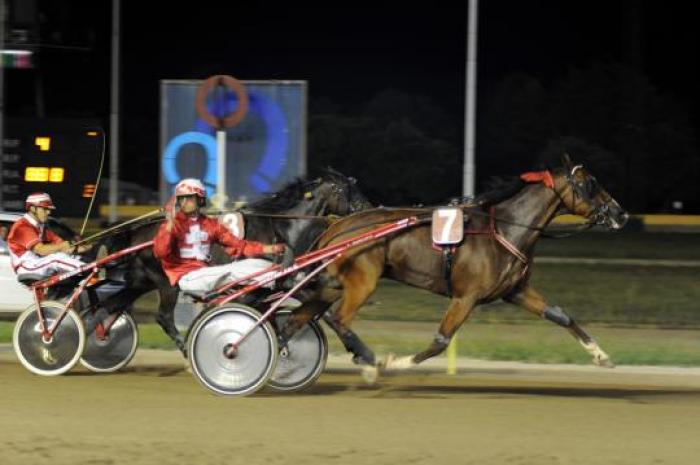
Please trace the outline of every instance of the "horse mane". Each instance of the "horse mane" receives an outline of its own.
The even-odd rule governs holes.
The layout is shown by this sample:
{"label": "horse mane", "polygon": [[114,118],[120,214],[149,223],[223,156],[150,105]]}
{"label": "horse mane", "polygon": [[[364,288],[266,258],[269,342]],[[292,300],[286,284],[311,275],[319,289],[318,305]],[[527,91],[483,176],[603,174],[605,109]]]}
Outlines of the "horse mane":
{"label": "horse mane", "polygon": [[279,192],[268,192],[265,197],[249,204],[245,209],[263,213],[274,213],[290,209],[296,206],[303,197],[312,187],[317,187],[322,181],[335,181],[343,184],[348,183],[350,178],[335,170],[331,166],[321,170],[318,178],[311,180],[305,180],[298,177],[284,186]]}
{"label": "horse mane", "polygon": [[492,177],[488,183],[488,187],[486,191],[476,195],[473,201],[474,204],[483,207],[489,207],[499,203],[502,201],[512,197],[527,185],[519,176],[499,176],[497,177]]}
{"label": "horse mane", "polygon": [[267,193],[265,197],[249,204],[245,209],[263,213],[273,213],[291,209],[298,204],[300,200],[308,190],[308,186],[315,181],[305,181],[300,178],[297,178],[284,186],[280,191],[273,193]]}

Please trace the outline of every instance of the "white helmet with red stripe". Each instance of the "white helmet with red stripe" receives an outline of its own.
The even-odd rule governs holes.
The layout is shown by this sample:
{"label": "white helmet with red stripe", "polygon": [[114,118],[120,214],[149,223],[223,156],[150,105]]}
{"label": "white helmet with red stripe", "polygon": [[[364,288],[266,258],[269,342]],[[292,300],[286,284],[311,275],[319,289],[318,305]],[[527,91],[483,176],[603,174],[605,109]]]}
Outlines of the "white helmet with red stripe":
{"label": "white helmet with red stripe", "polygon": [[206,198],[206,192],[205,188],[203,184],[200,180],[193,178],[187,178],[182,180],[176,185],[175,190],[175,196],[177,197],[182,196],[195,195],[203,199]]}
{"label": "white helmet with red stripe", "polygon": [[29,195],[28,196],[25,202],[25,209],[29,210],[31,206],[35,206],[42,207],[50,209],[56,209],[49,194],[42,192],[36,192]]}

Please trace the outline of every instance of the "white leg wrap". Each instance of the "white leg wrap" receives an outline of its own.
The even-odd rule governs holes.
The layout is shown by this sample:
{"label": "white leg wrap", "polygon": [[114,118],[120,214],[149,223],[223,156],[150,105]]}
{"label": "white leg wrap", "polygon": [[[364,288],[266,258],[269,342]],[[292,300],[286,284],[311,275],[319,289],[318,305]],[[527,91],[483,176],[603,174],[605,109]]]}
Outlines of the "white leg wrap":
{"label": "white leg wrap", "polygon": [[361,375],[364,381],[368,385],[374,385],[376,382],[379,374],[379,370],[377,366],[373,365],[363,365],[362,368]]}
{"label": "white leg wrap", "polygon": [[413,361],[413,356],[408,356],[398,357],[393,354],[389,354],[386,359],[384,363],[384,369],[406,370],[416,366],[418,365]]}
{"label": "white leg wrap", "polygon": [[591,340],[588,344],[581,340],[578,340],[584,348],[593,358],[593,363],[598,366],[613,367],[614,365],[611,361],[607,353],[605,353],[595,341]]}

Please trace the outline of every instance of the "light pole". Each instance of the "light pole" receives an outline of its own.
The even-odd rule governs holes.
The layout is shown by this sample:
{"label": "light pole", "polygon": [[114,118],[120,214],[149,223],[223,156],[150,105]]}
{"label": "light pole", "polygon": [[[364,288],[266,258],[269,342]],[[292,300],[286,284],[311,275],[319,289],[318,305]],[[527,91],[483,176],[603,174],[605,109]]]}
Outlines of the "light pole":
{"label": "light pole", "polygon": [[111,89],[110,122],[110,167],[109,171],[110,175],[109,184],[109,221],[113,223],[117,220],[118,187],[119,177],[119,93],[120,35],[120,0],[113,0],[112,7],[112,26],[111,49]]}
{"label": "light pole", "polygon": [[[476,99],[477,40],[478,32],[478,0],[469,0],[467,16],[467,50],[465,96],[465,136],[463,170],[463,189],[462,193],[464,197],[473,196],[475,192],[475,165],[474,156],[476,121],[475,117]],[[448,346],[447,353],[447,374],[454,375],[458,371],[456,366],[458,355],[457,336],[455,332]]]}
{"label": "light pole", "polygon": [[476,102],[476,80],[477,58],[478,24],[478,0],[468,0],[468,13],[467,50],[465,94],[465,139],[463,173],[463,196],[474,196],[475,188],[475,163],[474,158],[475,140],[476,120],[475,116]]}
{"label": "light pole", "polygon": [[[5,36],[5,24],[6,4],[6,0],[0,0],[0,175],[1,175],[3,162],[4,142],[4,64],[1,60],[3,60],[3,53],[5,46],[4,40]],[[3,197],[2,186],[0,186],[0,209],[3,204]]]}

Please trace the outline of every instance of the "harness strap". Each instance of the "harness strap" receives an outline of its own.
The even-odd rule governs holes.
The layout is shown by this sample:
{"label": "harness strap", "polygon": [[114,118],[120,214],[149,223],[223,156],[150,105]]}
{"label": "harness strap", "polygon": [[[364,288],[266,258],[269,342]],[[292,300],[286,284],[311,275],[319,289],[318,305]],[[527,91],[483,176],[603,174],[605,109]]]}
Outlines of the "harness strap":
{"label": "harness strap", "polygon": [[448,297],[452,297],[453,291],[451,280],[451,278],[453,263],[454,253],[457,247],[453,245],[453,246],[442,247],[442,253],[443,261],[442,265],[443,277],[446,283],[447,293]]}
{"label": "harness strap", "polygon": [[530,264],[527,256],[523,253],[497,230],[495,219],[495,208],[491,206],[490,213],[490,231],[494,238],[509,252],[526,265]]}
{"label": "harness strap", "polygon": [[519,279],[522,279],[528,273],[531,263],[527,256],[501,234],[497,229],[495,219],[495,207],[491,207],[490,212],[490,225],[491,233],[496,240],[500,244],[509,252],[524,264],[524,266]]}

